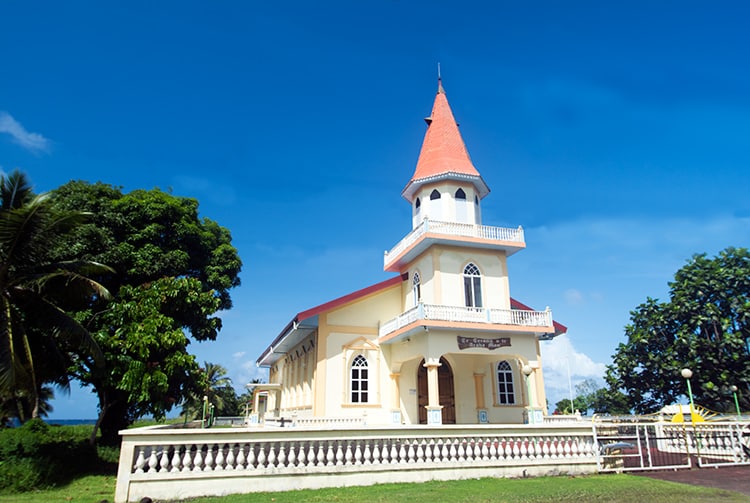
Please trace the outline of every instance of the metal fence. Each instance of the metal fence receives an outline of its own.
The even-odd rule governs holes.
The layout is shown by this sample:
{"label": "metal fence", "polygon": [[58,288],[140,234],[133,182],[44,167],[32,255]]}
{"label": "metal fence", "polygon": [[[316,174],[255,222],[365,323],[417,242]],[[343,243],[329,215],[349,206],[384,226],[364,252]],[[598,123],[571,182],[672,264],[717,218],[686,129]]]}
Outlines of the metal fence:
{"label": "metal fence", "polygon": [[716,467],[726,465],[750,464],[750,423],[737,421],[724,422],[675,423],[639,418],[626,419],[622,418],[602,419],[595,418],[593,424],[595,443],[600,448],[597,464],[600,472],[635,471],[700,467]]}

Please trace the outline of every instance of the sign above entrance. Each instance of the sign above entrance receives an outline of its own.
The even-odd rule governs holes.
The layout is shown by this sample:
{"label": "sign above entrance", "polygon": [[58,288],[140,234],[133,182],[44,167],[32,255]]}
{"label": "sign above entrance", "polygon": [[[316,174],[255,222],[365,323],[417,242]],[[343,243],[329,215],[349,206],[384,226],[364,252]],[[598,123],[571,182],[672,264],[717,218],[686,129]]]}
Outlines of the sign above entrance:
{"label": "sign above entrance", "polygon": [[510,337],[497,338],[491,339],[457,336],[457,341],[459,350],[474,348],[483,348],[493,350],[502,347],[507,347],[511,346],[511,341]]}

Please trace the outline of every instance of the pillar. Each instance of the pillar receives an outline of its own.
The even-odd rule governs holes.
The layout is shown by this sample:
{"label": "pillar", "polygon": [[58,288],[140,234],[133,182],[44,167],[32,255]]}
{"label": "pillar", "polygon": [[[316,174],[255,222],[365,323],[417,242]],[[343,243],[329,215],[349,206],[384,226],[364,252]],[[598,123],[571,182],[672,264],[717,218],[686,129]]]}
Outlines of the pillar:
{"label": "pillar", "polygon": [[424,365],[427,370],[428,399],[427,412],[427,424],[442,424],[442,407],[439,403],[439,390],[438,369],[441,365],[438,360],[431,358],[426,361]]}
{"label": "pillar", "polygon": [[401,424],[402,422],[401,416],[400,399],[400,373],[395,372],[390,374],[390,377],[392,382],[391,405],[391,415],[393,424]]}
{"label": "pillar", "polygon": [[474,373],[475,400],[477,411],[478,423],[488,423],[488,416],[485,403],[484,386],[484,381],[485,373]]}

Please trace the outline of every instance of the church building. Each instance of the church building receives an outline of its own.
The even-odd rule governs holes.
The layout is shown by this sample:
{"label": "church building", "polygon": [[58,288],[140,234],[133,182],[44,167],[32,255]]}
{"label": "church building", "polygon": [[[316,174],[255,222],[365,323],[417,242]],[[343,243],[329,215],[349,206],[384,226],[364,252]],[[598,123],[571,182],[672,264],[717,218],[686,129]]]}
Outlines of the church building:
{"label": "church building", "polygon": [[550,309],[534,310],[510,297],[508,257],[525,248],[524,229],[483,225],[481,203],[491,190],[472,163],[440,81],[415,171],[401,193],[411,207],[412,230],[384,255],[384,271],[395,273],[394,277],[296,314],[256,361],[259,366],[269,368],[269,383],[256,387],[254,421],[302,418],[362,418],[368,424],[429,424],[540,423],[547,409],[539,343],[566,332],[566,327],[554,321]]}

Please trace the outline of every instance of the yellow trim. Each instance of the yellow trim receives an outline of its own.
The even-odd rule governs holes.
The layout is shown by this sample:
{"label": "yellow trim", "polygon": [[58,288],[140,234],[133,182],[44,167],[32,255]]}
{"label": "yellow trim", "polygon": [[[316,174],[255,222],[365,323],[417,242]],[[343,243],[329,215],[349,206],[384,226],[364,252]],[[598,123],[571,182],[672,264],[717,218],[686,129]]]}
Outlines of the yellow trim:
{"label": "yellow trim", "polygon": [[485,374],[479,373],[473,373],[475,388],[475,393],[476,409],[485,409],[484,383]]}
{"label": "yellow trim", "polygon": [[371,404],[371,403],[345,403],[340,406],[343,408],[367,408],[369,409],[382,408],[382,405],[378,403]]}
{"label": "yellow trim", "polygon": [[318,337],[316,347],[317,351],[316,370],[313,401],[313,416],[321,416],[325,415],[325,385],[326,381],[327,347],[327,341],[329,333],[327,322],[327,314],[322,312],[319,316]]}

